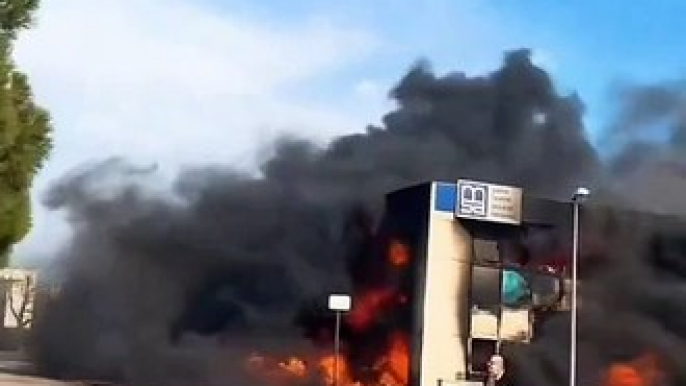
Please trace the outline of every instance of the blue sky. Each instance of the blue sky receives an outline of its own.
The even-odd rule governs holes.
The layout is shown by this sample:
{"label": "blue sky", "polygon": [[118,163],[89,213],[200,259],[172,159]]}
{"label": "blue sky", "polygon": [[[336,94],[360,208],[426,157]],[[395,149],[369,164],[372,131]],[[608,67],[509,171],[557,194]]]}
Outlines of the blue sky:
{"label": "blue sky", "polygon": [[580,93],[587,105],[589,130],[597,133],[610,118],[610,99],[608,93],[613,81],[631,81],[648,82],[682,76],[686,71],[686,46],[683,42],[685,2],[677,0],[658,0],[647,3],[618,0],[595,1],[591,0],[567,1],[526,0],[510,1],[483,0],[479,1],[442,0],[408,1],[391,0],[334,2],[311,0],[299,0],[272,4],[226,0],[211,0],[219,12],[241,12],[283,23],[297,23],[304,18],[316,15],[330,18],[371,31],[393,45],[332,77],[310,84],[307,91],[314,94],[325,93],[335,94],[339,85],[363,76],[390,86],[416,58],[427,57],[438,71],[467,68],[480,72],[495,67],[503,48],[531,47],[545,57],[542,64],[552,71],[562,91],[574,90]]}
{"label": "blue sky", "polygon": [[680,41],[685,31],[686,2],[675,0],[632,2],[625,0],[582,0],[566,1],[534,0],[352,0],[345,1],[285,0],[43,0],[36,28],[20,37],[16,51],[18,65],[29,74],[38,100],[50,109],[55,125],[55,151],[35,183],[35,226],[30,236],[18,247],[16,257],[20,261],[47,259],[69,233],[63,214],[47,211],[41,204],[41,197],[54,181],[78,165],[115,155],[143,164],[158,163],[164,176],[171,176],[186,165],[217,163],[250,170],[269,152],[269,142],[284,131],[323,141],[337,135],[363,130],[367,123],[375,123],[391,107],[385,93],[418,58],[427,58],[439,73],[454,70],[477,74],[497,69],[505,50],[528,47],[534,50],[534,60],[550,71],[563,92],[578,91],[588,107],[587,125],[596,136],[608,122],[612,104],[607,91],[617,80],[651,82],[682,77],[686,72],[686,45]]}

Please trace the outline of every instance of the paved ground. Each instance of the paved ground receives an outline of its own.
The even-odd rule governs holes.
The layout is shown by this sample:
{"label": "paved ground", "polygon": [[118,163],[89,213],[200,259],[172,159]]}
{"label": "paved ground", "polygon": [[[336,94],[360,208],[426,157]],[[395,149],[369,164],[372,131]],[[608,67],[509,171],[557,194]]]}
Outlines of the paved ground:
{"label": "paved ground", "polygon": [[0,351],[0,386],[20,385],[31,386],[82,386],[91,385],[94,383],[82,382],[64,382],[33,376],[34,373],[31,365],[21,353],[15,352]]}
{"label": "paved ground", "polygon": [[48,379],[37,376],[31,364],[21,352],[11,351],[0,351],[0,386],[20,385],[31,386],[114,386],[106,382],[90,381],[61,381]]}
{"label": "paved ground", "polygon": [[70,382],[53,380],[44,378],[27,375],[4,373],[0,373],[0,386],[22,385],[27,386],[112,386],[106,383],[83,381],[72,381]]}
{"label": "paved ground", "polygon": [[69,386],[78,385],[75,383],[68,383],[41,378],[29,376],[22,375],[6,374],[0,373],[0,386],[20,385],[31,386]]}
{"label": "paved ground", "polygon": [[22,353],[17,351],[0,351],[0,373],[8,373],[18,375],[34,375],[34,370],[30,363]]}

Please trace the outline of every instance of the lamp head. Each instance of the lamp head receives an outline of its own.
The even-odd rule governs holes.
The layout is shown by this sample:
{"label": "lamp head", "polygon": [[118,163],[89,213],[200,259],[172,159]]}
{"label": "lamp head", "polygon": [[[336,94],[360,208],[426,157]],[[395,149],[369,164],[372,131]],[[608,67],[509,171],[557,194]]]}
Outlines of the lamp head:
{"label": "lamp head", "polygon": [[571,199],[575,202],[579,202],[585,200],[591,193],[589,189],[584,187],[578,187]]}

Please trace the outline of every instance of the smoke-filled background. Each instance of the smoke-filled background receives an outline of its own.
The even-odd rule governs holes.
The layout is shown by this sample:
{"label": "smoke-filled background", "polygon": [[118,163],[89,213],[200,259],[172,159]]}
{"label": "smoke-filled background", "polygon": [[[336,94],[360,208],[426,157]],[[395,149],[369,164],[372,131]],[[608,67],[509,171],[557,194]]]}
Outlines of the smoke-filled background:
{"label": "smoke-filled background", "polygon": [[[599,192],[595,199],[658,212],[672,212],[686,210],[680,196],[685,190],[686,87],[678,83],[659,85],[625,85],[616,93],[617,117],[606,138],[613,148],[597,149],[588,141],[583,124],[583,102],[575,95],[559,95],[546,71],[533,65],[526,50],[507,53],[501,68],[479,77],[467,77],[459,72],[436,76],[425,62],[413,66],[390,93],[398,106],[383,117],[383,127],[369,127],[366,133],[339,137],[322,147],[302,138],[285,138],[274,144],[272,156],[266,158],[257,177],[239,172],[229,165],[192,167],[179,175],[170,190],[150,188],[156,172],[115,158],[78,170],[58,181],[49,193],[48,205],[68,212],[75,235],[59,253],[55,275],[61,281],[60,294],[38,317],[32,350],[42,371],[56,376],[124,380],[133,383],[179,381],[184,384],[224,384],[244,382],[240,368],[247,353],[256,351],[309,350],[312,346],[296,316],[305,303],[351,286],[351,257],[364,253],[385,192],[421,181],[467,177],[522,186],[529,192],[563,200],[581,183]],[[588,281],[589,304],[584,311],[583,355],[591,362],[588,368],[651,348],[675,366],[686,337],[686,320],[678,300],[686,288],[680,279],[682,254],[667,240],[627,245],[626,232],[642,232],[631,224],[625,233],[613,216],[601,214],[593,226],[608,234],[607,243],[592,252],[627,261]],[[546,340],[533,346],[522,377],[531,385],[557,384],[566,377],[564,321],[549,326]],[[614,320],[608,332],[603,320]]]}

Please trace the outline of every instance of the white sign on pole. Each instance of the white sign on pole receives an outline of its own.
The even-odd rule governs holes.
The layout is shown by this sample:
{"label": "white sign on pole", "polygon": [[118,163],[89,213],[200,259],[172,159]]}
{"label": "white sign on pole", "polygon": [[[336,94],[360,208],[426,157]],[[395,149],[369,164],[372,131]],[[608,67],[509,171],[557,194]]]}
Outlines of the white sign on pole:
{"label": "white sign on pole", "polygon": [[351,298],[349,295],[337,294],[330,294],[328,300],[328,306],[329,310],[334,311],[349,311],[351,308]]}

